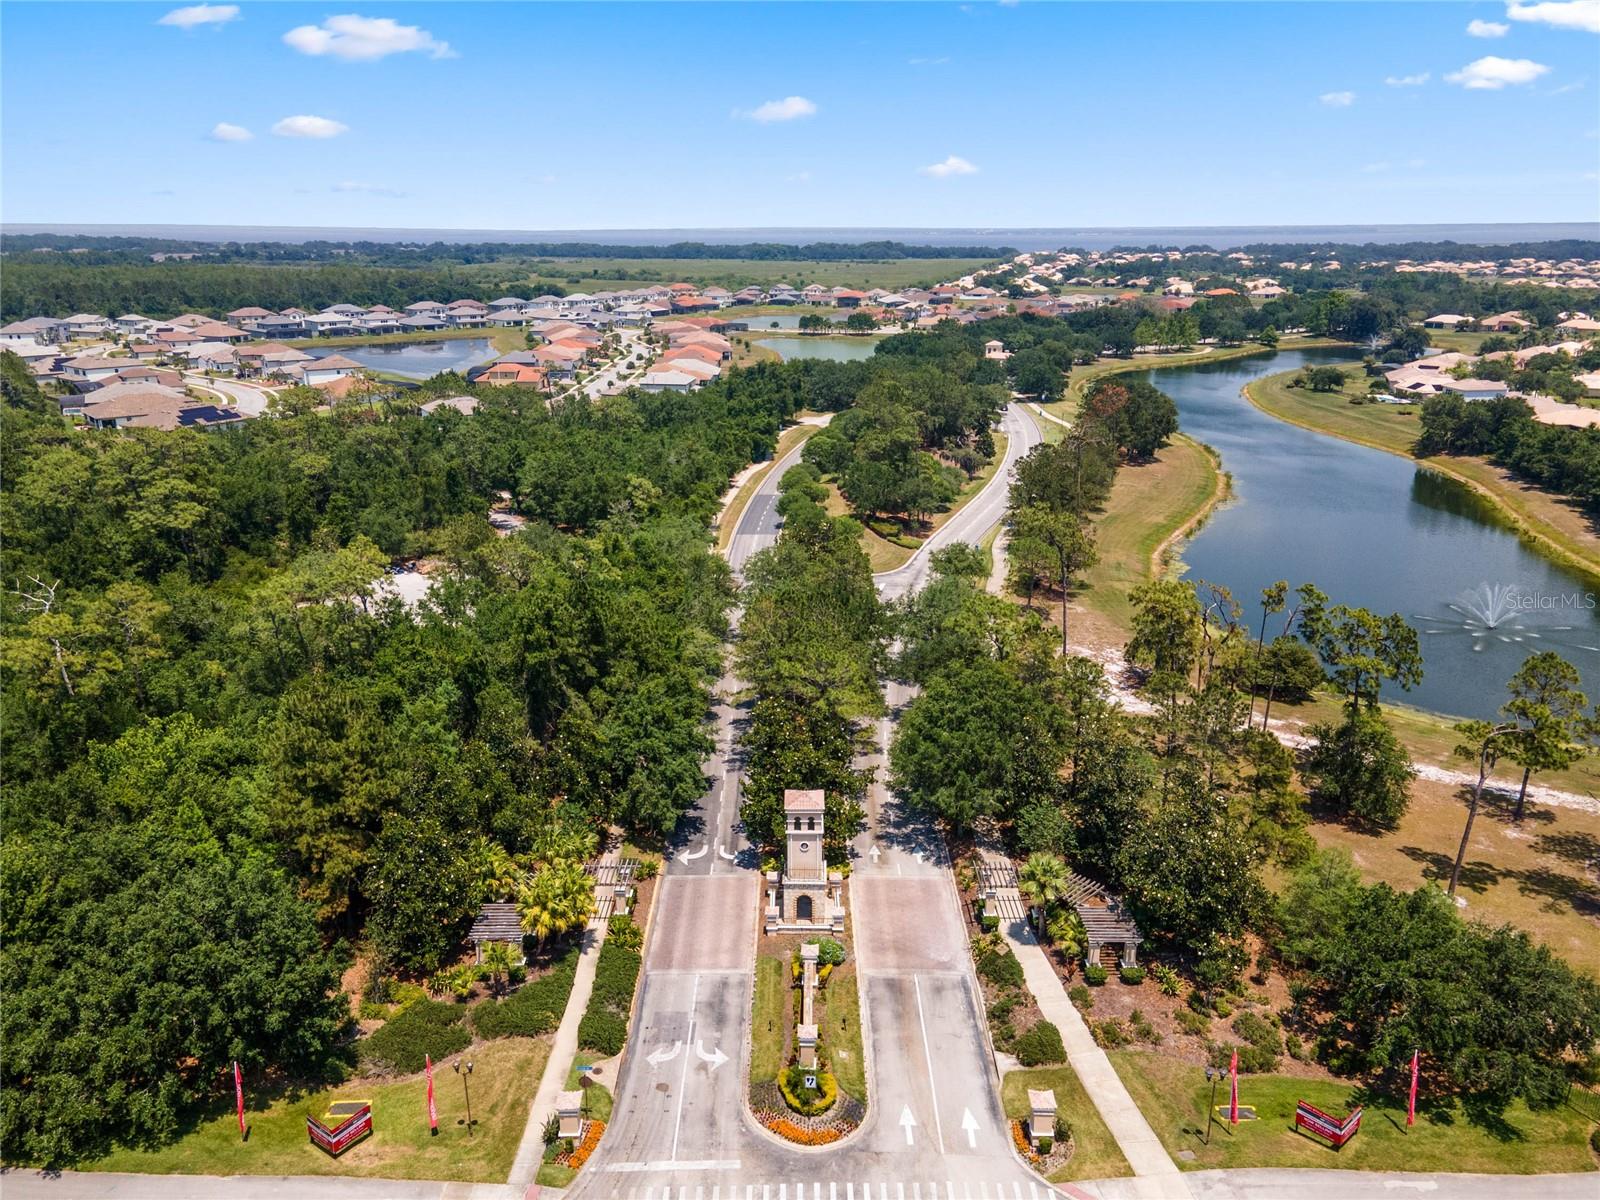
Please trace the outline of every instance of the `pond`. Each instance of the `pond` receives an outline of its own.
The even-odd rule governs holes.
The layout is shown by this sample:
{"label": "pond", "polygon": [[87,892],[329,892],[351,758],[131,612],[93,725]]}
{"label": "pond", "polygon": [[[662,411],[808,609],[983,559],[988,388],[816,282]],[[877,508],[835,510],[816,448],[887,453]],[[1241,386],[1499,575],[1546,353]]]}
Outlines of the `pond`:
{"label": "pond", "polygon": [[1147,372],[1150,381],[1175,399],[1183,432],[1215,448],[1233,479],[1234,496],[1182,550],[1188,577],[1226,585],[1244,606],[1249,629],[1258,629],[1260,590],[1277,579],[1317,583],[1332,601],[1403,614],[1418,631],[1425,665],[1422,684],[1407,694],[1388,688],[1384,696],[1450,715],[1491,718],[1506,698],[1504,684],[1529,654],[1553,649],[1577,665],[1592,693],[1600,689],[1600,619],[1590,581],[1534,553],[1466,486],[1397,456],[1299,428],[1263,414],[1240,393],[1248,380],[1318,362],[1349,361],[1350,349],[1288,351],[1237,360]]}
{"label": "pond", "polygon": [[803,358],[823,359],[833,361],[855,361],[870,358],[873,354],[879,339],[870,337],[828,336],[797,337],[771,337],[757,339],[755,343],[775,351],[785,361]]}
{"label": "pond", "polygon": [[372,370],[422,380],[453,370],[464,375],[469,368],[491,361],[499,356],[488,338],[461,338],[399,343],[350,343],[334,342],[306,350],[317,358],[342,355]]}

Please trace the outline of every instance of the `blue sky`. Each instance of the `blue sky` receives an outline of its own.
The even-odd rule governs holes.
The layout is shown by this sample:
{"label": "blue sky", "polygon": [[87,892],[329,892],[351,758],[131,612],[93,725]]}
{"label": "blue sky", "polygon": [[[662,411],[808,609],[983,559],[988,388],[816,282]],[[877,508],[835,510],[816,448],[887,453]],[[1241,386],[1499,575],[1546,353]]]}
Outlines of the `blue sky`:
{"label": "blue sky", "polygon": [[542,229],[749,226],[1058,226],[1590,220],[1600,213],[1600,0],[1546,3],[696,4],[250,3],[228,6],[7,2],[0,46],[0,217],[8,221],[147,222]]}

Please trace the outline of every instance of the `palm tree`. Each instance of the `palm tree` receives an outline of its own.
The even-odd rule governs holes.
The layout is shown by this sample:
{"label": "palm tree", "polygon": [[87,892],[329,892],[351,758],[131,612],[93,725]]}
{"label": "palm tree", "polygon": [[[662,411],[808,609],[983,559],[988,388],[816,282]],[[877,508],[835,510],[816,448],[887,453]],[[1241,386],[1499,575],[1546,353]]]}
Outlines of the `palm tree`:
{"label": "palm tree", "polygon": [[584,925],[595,910],[594,879],[585,872],[581,863],[570,861],[558,861],[547,864],[521,893],[517,901],[522,927],[539,941],[541,948],[550,936],[562,934]]}
{"label": "palm tree", "polygon": [[1019,873],[1019,883],[1030,904],[1038,905],[1043,911],[1044,924],[1048,925],[1052,907],[1065,897],[1071,885],[1071,873],[1065,861],[1058,855],[1047,852],[1037,852],[1029,856]]}
{"label": "palm tree", "polygon": [[496,941],[490,943],[483,953],[481,966],[488,974],[492,989],[498,994],[502,991],[511,971],[516,964],[512,948],[509,942]]}
{"label": "palm tree", "polygon": [[473,857],[478,891],[482,899],[499,901],[515,896],[526,877],[526,871],[504,847],[488,838],[479,837],[474,847]]}

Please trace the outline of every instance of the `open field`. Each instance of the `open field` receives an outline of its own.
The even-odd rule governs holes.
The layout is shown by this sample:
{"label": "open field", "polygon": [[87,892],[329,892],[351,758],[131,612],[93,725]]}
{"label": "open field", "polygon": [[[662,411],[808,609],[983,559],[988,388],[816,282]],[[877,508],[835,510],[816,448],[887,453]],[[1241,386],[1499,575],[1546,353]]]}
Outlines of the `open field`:
{"label": "open field", "polygon": [[[867,554],[874,574],[894,570],[906,563],[927,539],[959,512],[994,476],[1005,456],[1008,444],[1007,436],[996,429],[994,433],[995,453],[991,462],[964,484],[961,493],[949,508],[932,516],[921,528],[915,537],[901,532],[898,521],[857,519],[863,524],[862,545]],[[834,481],[824,482],[830,493],[824,506],[831,515],[855,515]]]}
{"label": "open field", "polygon": [[[1360,1130],[1341,1151],[1292,1128],[1295,1103],[1302,1099],[1333,1115],[1344,1116],[1359,1102],[1350,1084],[1270,1075],[1241,1075],[1240,1104],[1255,1106],[1259,1119],[1230,1127],[1225,1118],[1212,1127],[1209,1147],[1202,1141],[1211,1089],[1199,1068],[1144,1051],[1113,1051],[1109,1057],[1154,1130],[1181,1168],[1308,1167],[1378,1171],[1427,1171],[1518,1174],[1594,1171],[1596,1162],[1586,1143],[1589,1128],[1600,1111],[1600,1097],[1575,1088],[1567,1104],[1549,1112],[1533,1112],[1518,1101],[1497,1125],[1474,1125],[1457,1106],[1437,1111],[1428,1104],[1427,1079],[1422,1080],[1416,1126],[1406,1131],[1404,1097],[1367,1100]],[[1226,1103],[1227,1081],[1218,1090],[1218,1103]],[[1191,1161],[1176,1158],[1184,1150],[1194,1152]]]}
{"label": "open field", "polygon": [[[426,1115],[425,1078],[420,1075],[395,1081],[354,1080],[327,1091],[281,1096],[258,1108],[246,1092],[248,1140],[241,1142],[230,1097],[212,1117],[159,1151],[120,1150],[89,1166],[87,1170],[220,1175],[326,1175],[501,1182],[507,1177],[527,1120],[528,1101],[536,1089],[549,1052],[549,1038],[511,1038],[475,1044],[459,1057],[473,1060],[472,1091],[473,1136],[467,1134],[462,1082],[446,1063],[434,1064],[439,1136],[430,1138]],[[335,1161],[308,1141],[305,1117],[324,1113],[331,1101],[356,1098],[373,1102],[374,1134]]]}
{"label": "open field", "polygon": [[[1600,579],[1600,539],[1593,520],[1572,500],[1518,480],[1511,473],[1480,458],[1439,455],[1415,460],[1466,484],[1493,506],[1505,523],[1545,554]],[[1294,373],[1285,371],[1246,385],[1245,396],[1263,412],[1296,425],[1409,458],[1417,433],[1418,405],[1352,404],[1350,399],[1366,395],[1366,380],[1359,363],[1338,364],[1351,376],[1343,389],[1325,394],[1287,386]]]}
{"label": "open field", "polygon": [[646,283],[686,282],[737,290],[745,286],[784,283],[799,287],[815,283],[828,287],[841,286],[864,290],[881,287],[892,290],[915,286],[933,286],[969,273],[997,260],[987,259],[902,259],[841,261],[729,259],[674,259],[542,258],[529,262],[527,276],[511,286],[515,293],[518,286],[537,293],[545,283],[588,292],[634,288]]}
{"label": "open field", "polygon": [[1074,596],[1074,607],[1086,608],[1091,625],[1103,631],[1103,636],[1114,643],[1124,641],[1132,613],[1126,595],[1131,588],[1158,576],[1166,548],[1226,496],[1226,481],[1209,449],[1181,433],[1150,462],[1126,465],[1118,471],[1104,509],[1092,522],[1099,561],[1082,575],[1085,583]]}
{"label": "open field", "polygon": [[1049,1177],[1052,1182],[1128,1176],[1133,1172],[1072,1067],[1065,1065],[1057,1067],[1010,1071],[1004,1078],[1002,1086],[1003,1105],[1008,1119],[1025,1119],[1030,1111],[1027,1094],[1029,1088],[1054,1090],[1060,1114],[1071,1126],[1075,1150],[1066,1165]]}
{"label": "open field", "polygon": [[1450,351],[1476,354],[1483,340],[1494,335],[1484,332],[1458,332],[1450,330],[1426,329],[1430,345]]}

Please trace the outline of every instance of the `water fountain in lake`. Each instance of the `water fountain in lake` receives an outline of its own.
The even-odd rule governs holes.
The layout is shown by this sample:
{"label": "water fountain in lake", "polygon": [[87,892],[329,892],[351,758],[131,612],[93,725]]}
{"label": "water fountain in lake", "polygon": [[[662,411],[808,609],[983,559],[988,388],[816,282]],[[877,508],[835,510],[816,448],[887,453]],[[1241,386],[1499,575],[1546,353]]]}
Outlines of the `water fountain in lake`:
{"label": "water fountain in lake", "polygon": [[1575,639],[1591,631],[1585,626],[1534,621],[1536,615],[1552,616],[1567,608],[1585,611],[1593,607],[1594,599],[1588,594],[1544,594],[1529,591],[1521,585],[1484,583],[1462,592],[1444,606],[1455,616],[1413,615],[1423,635],[1466,637],[1475,652],[1481,652],[1495,641],[1508,644],[1540,642],[1546,645],[1529,647],[1530,653],[1537,649],[1582,650],[1600,653],[1600,648]]}

